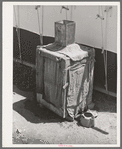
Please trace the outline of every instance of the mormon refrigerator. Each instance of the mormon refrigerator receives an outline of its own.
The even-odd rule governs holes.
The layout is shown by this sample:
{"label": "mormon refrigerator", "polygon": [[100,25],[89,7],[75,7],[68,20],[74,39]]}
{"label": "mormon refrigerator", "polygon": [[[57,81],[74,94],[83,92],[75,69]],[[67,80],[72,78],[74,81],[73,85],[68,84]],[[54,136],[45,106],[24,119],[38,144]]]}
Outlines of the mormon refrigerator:
{"label": "mormon refrigerator", "polygon": [[94,107],[94,103],[92,101],[93,84],[94,62],[95,52],[94,48],[92,48],[80,45],[74,43],[66,47],[61,48],[57,46],[59,45],[51,44],[46,46],[40,47],[42,46],[37,46],[36,53],[36,83],[37,101],[38,103],[43,105],[57,114],[62,117],[67,119],[72,119],[73,121],[79,112],[83,112],[86,108],[92,109]]}

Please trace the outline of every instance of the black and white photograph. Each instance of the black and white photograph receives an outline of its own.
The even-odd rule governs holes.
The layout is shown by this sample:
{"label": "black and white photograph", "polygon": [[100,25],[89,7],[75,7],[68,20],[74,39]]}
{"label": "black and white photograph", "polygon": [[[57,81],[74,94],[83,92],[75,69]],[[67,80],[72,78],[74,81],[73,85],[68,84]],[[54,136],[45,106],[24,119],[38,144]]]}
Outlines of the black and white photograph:
{"label": "black and white photograph", "polygon": [[3,54],[3,101],[2,105],[3,109],[3,121],[2,126],[3,136],[3,147],[120,147],[120,3],[118,2],[57,2],[23,2],[2,2],[3,18],[3,46],[2,50]]}

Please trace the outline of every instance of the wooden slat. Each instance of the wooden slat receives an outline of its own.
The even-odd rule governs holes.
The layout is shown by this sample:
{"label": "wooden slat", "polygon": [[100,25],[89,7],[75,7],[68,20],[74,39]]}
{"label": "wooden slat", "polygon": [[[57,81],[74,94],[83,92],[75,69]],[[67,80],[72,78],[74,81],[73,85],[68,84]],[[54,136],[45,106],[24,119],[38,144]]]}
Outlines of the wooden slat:
{"label": "wooden slat", "polygon": [[34,69],[37,67],[33,64],[29,63],[25,61],[23,61],[19,59],[13,58],[13,61],[16,62],[20,63],[33,68]]}
{"label": "wooden slat", "polygon": [[56,62],[52,61],[51,59],[45,58],[45,63],[44,70],[43,74],[44,72],[44,88],[45,100],[53,104],[54,105],[55,105],[57,100],[56,97],[57,89],[56,91],[57,84],[55,83],[56,79],[56,72],[57,74],[56,69]]}
{"label": "wooden slat", "polygon": [[[62,60],[61,63],[62,68],[63,72],[63,86],[65,86],[67,82],[67,69],[68,67],[70,62],[67,60]],[[63,118],[66,118],[66,89],[67,88],[63,89],[62,95],[63,101],[63,111],[64,109],[63,114]]]}
{"label": "wooden slat", "polygon": [[42,100],[42,95],[38,93],[37,94],[37,99],[38,103],[42,104],[43,105],[55,113],[62,117],[63,117],[63,111],[62,110],[57,108],[51,104],[47,102],[43,99]]}
{"label": "wooden slat", "polygon": [[40,51],[37,49],[36,50],[36,90],[37,92],[42,94],[44,90],[44,59],[41,55]]}
{"label": "wooden slat", "polygon": [[95,86],[94,87],[93,89],[100,92],[107,94],[114,97],[117,97],[116,93],[110,91],[106,91],[105,89]]}
{"label": "wooden slat", "polygon": [[37,47],[37,49],[41,52],[43,53],[41,53],[43,57],[46,57],[54,61],[58,61],[58,58],[65,59],[71,59],[69,58],[64,55],[57,52],[53,52],[45,49],[46,48]]}

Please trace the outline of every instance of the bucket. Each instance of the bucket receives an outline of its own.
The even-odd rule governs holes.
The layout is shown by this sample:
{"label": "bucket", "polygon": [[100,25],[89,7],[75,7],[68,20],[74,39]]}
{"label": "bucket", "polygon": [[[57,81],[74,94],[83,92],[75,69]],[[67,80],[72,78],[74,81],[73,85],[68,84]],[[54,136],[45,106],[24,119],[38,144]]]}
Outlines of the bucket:
{"label": "bucket", "polygon": [[81,114],[80,120],[80,124],[85,127],[89,128],[94,127],[94,115],[93,117],[92,113],[88,112],[84,112],[86,113]]}

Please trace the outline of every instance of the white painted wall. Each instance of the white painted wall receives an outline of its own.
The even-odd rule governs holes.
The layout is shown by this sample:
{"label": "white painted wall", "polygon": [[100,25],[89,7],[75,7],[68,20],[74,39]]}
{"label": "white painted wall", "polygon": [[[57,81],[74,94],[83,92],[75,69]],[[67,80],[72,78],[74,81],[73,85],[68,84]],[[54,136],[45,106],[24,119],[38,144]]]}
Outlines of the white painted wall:
{"label": "white painted wall", "polygon": [[[87,5],[82,6],[78,5],[79,6],[68,6],[69,10],[68,12],[67,10],[67,19],[71,20],[71,19],[76,22],[76,33],[75,37],[76,37],[75,41],[79,43],[84,44],[91,46],[98,47],[96,48],[101,48],[104,46],[105,49],[113,52],[117,52],[117,7],[112,5],[112,9],[107,13],[103,11],[106,9],[106,6],[85,6]],[[39,30],[37,14],[37,9],[36,11],[34,5],[29,6],[21,5],[19,6],[15,6],[14,19],[14,27],[17,23],[20,28],[28,30],[36,33],[39,34]],[[61,20],[66,19],[66,11],[63,9],[61,14],[61,6],[57,5],[59,6],[43,6],[43,34],[47,36],[52,36],[53,38],[55,34],[54,31],[54,22]],[[104,16],[104,20],[102,21],[103,39],[103,45],[102,42],[101,21],[101,19],[99,18],[96,19],[96,15],[99,13]],[[40,20],[40,27],[42,33],[42,5],[38,10],[39,10]],[[15,16],[16,14],[17,21],[15,21]]]}

